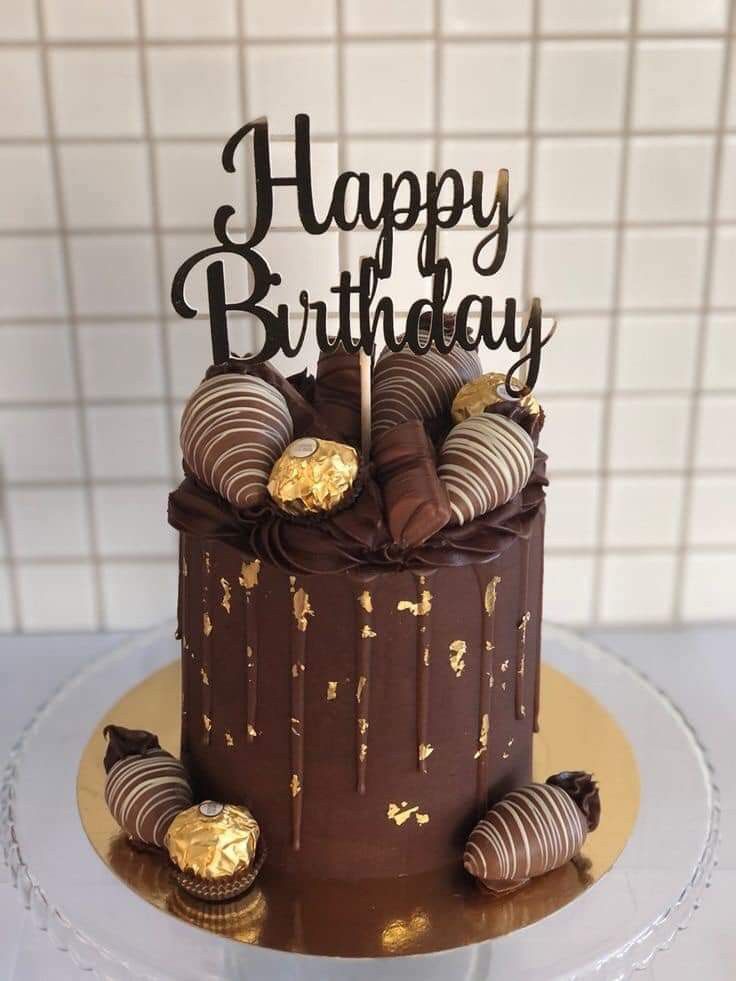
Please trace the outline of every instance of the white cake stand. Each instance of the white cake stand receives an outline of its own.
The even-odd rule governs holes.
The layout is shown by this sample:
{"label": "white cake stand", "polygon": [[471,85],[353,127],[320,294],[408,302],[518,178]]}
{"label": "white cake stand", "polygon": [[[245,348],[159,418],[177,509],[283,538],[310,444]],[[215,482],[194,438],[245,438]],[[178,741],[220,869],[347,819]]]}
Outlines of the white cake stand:
{"label": "white cake stand", "polygon": [[148,634],[99,659],[61,687],[35,715],[11,753],[0,795],[0,832],[4,856],[24,904],[39,927],[82,968],[95,972],[100,978],[199,981],[218,978],[314,981],[442,979],[537,981],[558,978],[623,979],[669,945],[697,908],[714,866],[719,820],[718,796],[711,767],[693,729],[663,693],[623,661],[568,632],[547,625],[543,637],[543,658],[586,688],[612,713],[628,736],[638,761],[641,783],[640,811],[632,836],[612,870],[570,904],[533,925],[494,940],[431,954],[375,959],[337,959],[286,953],[239,943],[196,928],[150,906],[124,886],[98,858],[85,837],[76,807],[75,788],[79,757],[102,711],[131,687],[177,656],[170,627]]}

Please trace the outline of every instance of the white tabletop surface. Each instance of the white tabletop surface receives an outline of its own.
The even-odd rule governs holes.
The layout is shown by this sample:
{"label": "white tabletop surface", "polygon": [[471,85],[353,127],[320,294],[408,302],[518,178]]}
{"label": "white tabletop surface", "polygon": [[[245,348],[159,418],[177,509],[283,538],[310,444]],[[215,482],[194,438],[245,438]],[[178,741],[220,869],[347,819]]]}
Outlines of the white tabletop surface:
{"label": "white tabletop surface", "polygon": [[[588,632],[589,636],[635,663],[671,696],[694,725],[713,759],[722,796],[723,814],[720,859],[710,890],[688,930],[678,937],[672,949],[661,953],[639,977],[644,981],[692,981],[693,977],[715,981],[732,979],[736,970],[736,931],[733,926],[733,909],[736,896],[736,825],[736,764],[733,753],[736,691],[736,627],[705,627],[674,630]],[[60,681],[75,672],[88,660],[116,645],[123,635],[109,635],[0,637],[0,761],[4,760],[17,735],[34,710]],[[84,976],[64,953],[55,950],[47,937],[39,932],[24,911],[10,883],[7,869],[0,863],[0,981],[66,981]]]}

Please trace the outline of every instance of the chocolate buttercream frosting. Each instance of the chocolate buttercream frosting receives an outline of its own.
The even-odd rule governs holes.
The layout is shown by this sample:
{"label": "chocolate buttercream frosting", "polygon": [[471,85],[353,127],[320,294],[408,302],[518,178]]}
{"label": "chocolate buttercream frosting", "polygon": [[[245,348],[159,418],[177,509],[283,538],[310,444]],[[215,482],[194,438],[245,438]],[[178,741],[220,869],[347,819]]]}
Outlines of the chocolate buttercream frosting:
{"label": "chocolate buttercream frosting", "polygon": [[162,752],[157,735],[144,730],[134,730],[114,725],[107,725],[102,732],[108,743],[103,763],[106,774],[119,761],[131,756],[143,756],[155,751]]}
{"label": "chocolate buttercream frosting", "polygon": [[550,777],[545,781],[549,785],[558,787],[568,794],[582,812],[587,822],[588,830],[592,832],[597,828],[600,820],[601,806],[598,785],[591,774],[581,771],[564,771]]}
{"label": "chocolate buttercream frosting", "polygon": [[411,420],[381,434],[372,446],[377,480],[381,488],[389,530],[394,543],[406,548],[420,546],[448,524],[450,517],[450,506],[446,492],[437,474],[435,451],[422,423],[417,420]]}

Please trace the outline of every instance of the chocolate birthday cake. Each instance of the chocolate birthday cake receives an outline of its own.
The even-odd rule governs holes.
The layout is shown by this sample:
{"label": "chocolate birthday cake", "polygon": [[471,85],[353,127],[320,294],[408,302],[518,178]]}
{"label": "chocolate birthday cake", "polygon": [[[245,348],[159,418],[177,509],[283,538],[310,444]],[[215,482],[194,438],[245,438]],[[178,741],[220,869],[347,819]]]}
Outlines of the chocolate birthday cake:
{"label": "chocolate birthday cake", "polygon": [[315,372],[285,378],[267,363],[251,364],[232,356],[210,369],[184,409],[181,432],[185,479],[170,496],[169,521],[180,533],[178,620],[182,651],[181,755],[198,802],[207,798],[249,808],[267,837],[269,867],[284,875],[349,880],[414,874],[460,863],[468,836],[490,807],[531,780],[532,735],[538,725],[543,561],[545,456],[537,445],[545,414],[529,392],[514,398],[503,374],[482,374],[477,354],[455,347],[445,352],[384,351],[373,365],[371,450],[361,438],[361,356],[339,347],[321,354]]}

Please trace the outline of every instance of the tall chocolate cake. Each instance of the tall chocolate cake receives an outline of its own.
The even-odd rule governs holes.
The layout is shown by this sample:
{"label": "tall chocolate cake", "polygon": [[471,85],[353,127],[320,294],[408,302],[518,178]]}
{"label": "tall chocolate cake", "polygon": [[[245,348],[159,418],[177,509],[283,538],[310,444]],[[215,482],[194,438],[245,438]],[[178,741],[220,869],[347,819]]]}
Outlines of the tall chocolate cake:
{"label": "tall chocolate cake", "polygon": [[482,375],[477,356],[456,348],[449,353],[384,352],[374,366],[371,451],[362,453],[359,357],[341,350],[320,356],[315,375],[286,379],[268,365],[248,366],[234,358],[210,370],[186,407],[181,427],[186,479],[170,497],[169,522],[180,531],[179,626],[182,648],[182,759],[192,779],[195,797],[246,805],[257,818],[267,842],[269,866],[286,875],[349,880],[419,873],[461,862],[467,836],[492,803],[531,780],[532,734],[538,719],[543,560],[545,455],[536,447],[544,413],[531,395],[512,400],[500,375]]}

